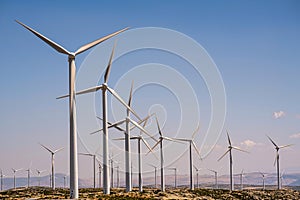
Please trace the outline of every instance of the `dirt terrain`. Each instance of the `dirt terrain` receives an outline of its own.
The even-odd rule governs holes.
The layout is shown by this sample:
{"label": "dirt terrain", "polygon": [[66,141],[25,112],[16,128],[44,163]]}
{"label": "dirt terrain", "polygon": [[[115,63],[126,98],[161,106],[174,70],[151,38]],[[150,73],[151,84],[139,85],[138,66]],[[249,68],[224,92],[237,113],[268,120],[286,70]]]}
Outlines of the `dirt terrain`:
{"label": "dirt terrain", "polygon": [[[278,190],[250,190],[236,191],[230,192],[229,190],[217,189],[219,190],[207,189],[196,189],[193,191],[186,189],[169,189],[165,192],[161,192],[156,189],[145,189],[141,194],[136,190],[129,193],[125,193],[124,189],[112,189],[110,195],[104,195],[100,189],[80,189],[80,198],[83,199],[206,199],[210,200],[217,199],[274,199],[300,199],[300,195],[298,191],[288,189]],[[68,199],[69,195],[69,189],[55,189],[54,191],[49,188],[43,187],[32,187],[28,189],[24,188],[12,189],[0,192],[0,199]]]}

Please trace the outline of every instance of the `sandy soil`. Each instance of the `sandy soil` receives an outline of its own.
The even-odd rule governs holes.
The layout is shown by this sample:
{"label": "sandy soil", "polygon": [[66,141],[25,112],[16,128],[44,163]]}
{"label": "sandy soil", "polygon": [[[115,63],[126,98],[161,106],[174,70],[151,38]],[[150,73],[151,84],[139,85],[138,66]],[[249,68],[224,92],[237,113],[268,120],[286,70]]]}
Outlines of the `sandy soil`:
{"label": "sandy soil", "polygon": [[[124,189],[112,189],[110,195],[104,195],[100,189],[80,189],[80,198],[83,199],[205,199],[209,200],[218,199],[252,199],[300,199],[300,195],[298,191],[288,189],[278,190],[251,190],[235,191],[231,192],[227,190],[217,189],[219,190],[207,189],[196,189],[192,191],[185,189],[169,189],[165,192],[161,192],[156,189],[146,189],[140,194],[135,188],[132,192],[126,193]],[[26,188],[19,188],[15,190],[13,189],[0,192],[0,199],[69,199],[69,189],[55,189],[54,191],[49,188],[41,187],[33,187],[28,189]]]}

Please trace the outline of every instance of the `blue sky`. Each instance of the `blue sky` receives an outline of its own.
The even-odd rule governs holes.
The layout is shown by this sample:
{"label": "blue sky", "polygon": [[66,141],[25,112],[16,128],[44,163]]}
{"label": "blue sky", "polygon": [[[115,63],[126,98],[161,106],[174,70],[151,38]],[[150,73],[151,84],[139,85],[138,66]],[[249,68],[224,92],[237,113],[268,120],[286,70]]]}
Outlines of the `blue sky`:
{"label": "blue sky", "polygon": [[[2,94],[0,100],[0,133],[2,137],[0,148],[1,168],[10,175],[10,168],[26,167],[32,161],[35,168],[48,169],[50,156],[37,145],[39,141],[53,148],[68,147],[68,110],[67,101],[58,101],[54,98],[68,91],[68,76],[67,57],[58,53],[13,21],[17,19],[30,26],[71,51],[75,50],[81,45],[129,25],[131,29],[146,27],[161,27],[175,30],[192,38],[204,47],[218,67],[225,86],[227,99],[227,114],[224,128],[228,128],[234,144],[252,151],[250,155],[235,153],[235,170],[262,171],[275,172],[273,165],[274,154],[273,147],[264,135],[268,134],[281,144],[296,144],[291,148],[282,151],[282,167],[289,171],[299,171],[300,163],[295,157],[300,150],[300,136],[292,139],[292,135],[300,133],[299,125],[300,115],[299,75],[300,71],[300,22],[300,3],[296,1],[189,1],[184,3],[180,1],[57,1],[0,1],[0,45],[1,60],[0,87]],[[202,78],[196,79],[190,69],[182,70],[177,64],[188,65],[182,61],[163,52],[142,51],[132,55],[127,55],[115,63],[116,67],[112,69],[111,85],[116,84],[122,73],[136,65],[152,62],[161,62],[173,67],[190,80],[201,103],[201,118],[204,128],[208,126],[210,114],[209,96]],[[167,121],[164,132],[173,132],[173,124],[177,123],[176,101],[165,91],[160,90],[155,97],[145,97],[141,91],[135,94],[136,109],[145,114],[151,104],[159,103],[172,112],[167,116],[174,116]],[[228,167],[227,158],[217,164],[217,159],[227,147],[224,130],[217,147],[205,161],[195,161],[201,167],[218,168],[221,164],[223,173],[227,173]],[[57,172],[68,173],[68,150],[57,155]],[[84,161],[89,162],[89,158],[80,158],[80,177],[88,177],[92,174],[88,172],[89,166],[83,165]],[[91,49],[76,58],[78,68]],[[187,159],[185,155],[182,161],[173,164],[182,168],[182,174],[186,171],[184,164]],[[283,111],[284,115],[276,120],[273,113]],[[247,140],[253,141],[253,147],[241,144]],[[157,88],[144,89],[148,92],[156,92]],[[125,68],[116,71],[123,63]],[[168,156],[178,156],[166,151]],[[146,104],[137,103],[146,100]],[[95,101],[100,103],[98,96]],[[101,113],[100,109],[96,112]]]}

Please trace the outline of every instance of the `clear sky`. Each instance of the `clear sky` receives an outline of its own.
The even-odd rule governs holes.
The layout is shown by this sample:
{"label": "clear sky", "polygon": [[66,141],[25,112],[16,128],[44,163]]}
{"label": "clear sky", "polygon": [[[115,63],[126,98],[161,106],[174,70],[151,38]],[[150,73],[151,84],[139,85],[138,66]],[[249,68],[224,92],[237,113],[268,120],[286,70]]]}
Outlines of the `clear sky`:
{"label": "clear sky", "polygon": [[[226,149],[225,128],[229,131],[233,144],[250,151],[249,155],[234,151],[234,170],[275,172],[273,165],[275,154],[273,146],[267,139],[266,134],[270,135],[278,144],[295,144],[294,146],[281,151],[281,166],[287,173],[299,171],[300,163],[298,156],[300,149],[300,94],[299,76],[300,72],[300,1],[112,1],[16,1],[1,0],[0,5],[0,53],[1,57],[0,78],[1,97],[0,102],[0,132],[1,136],[0,153],[0,166],[8,176],[12,175],[10,168],[27,168],[32,160],[32,167],[49,170],[51,156],[37,144],[40,142],[54,149],[62,147],[67,148],[56,155],[56,172],[68,173],[68,104],[66,100],[57,101],[56,97],[68,92],[68,77],[67,56],[56,52],[14,21],[18,19],[71,51],[75,50],[82,45],[112,32],[128,26],[132,28],[157,27],[172,29],[188,36],[200,44],[214,60],[223,80],[227,99],[227,113],[223,131],[214,150],[203,161],[195,160],[198,167],[220,169],[224,175],[228,172],[228,158],[224,159],[218,163],[217,159]],[[200,116],[201,127],[199,135],[204,134],[207,129],[210,118],[210,97],[202,78],[194,76],[193,71],[185,61],[161,51],[144,50],[129,54],[116,61],[111,73],[110,86],[116,85],[124,73],[137,66],[149,63],[161,63],[175,69],[187,79],[194,89],[199,102]],[[167,111],[167,119],[163,130],[170,138],[180,122],[176,100],[169,90],[149,85],[135,91],[133,107],[144,116],[150,110]],[[187,146],[182,144],[166,149],[166,162],[179,168],[181,173],[187,173],[187,151],[179,161],[173,161],[186,150]],[[92,164],[89,158],[79,157],[79,176],[85,178],[93,175],[89,170]],[[89,127],[88,120],[79,118],[80,122],[79,133],[86,136],[98,127]],[[78,68],[91,51],[91,49],[76,58]],[[107,47],[106,60],[111,49],[112,40],[102,45]],[[193,124],[189,132],[196,128],[194,119],[183,119]],[[122,143],[114,142],[113,151],[118,152],[117,146],[122,147]],[[115,158],[122,163],[124,157],[122,153]],[[100,105],[101,101],[98,94],[94,105]],[[200,136],[196,136],[196,145],[201,146]],[[159,164],[150,155],[146,160]],[[79,151],[84,151],[83,145],[79,142]],[[124,99],[128,99],[128,93],[121,94]],[[101,109],[97,109],[97,114],[101,116]],[[150,108],[157,103],[161,105]],[[110,112],[110,120],[114,120]],[[148,172],[151,168],[145,166]],[[93,150],[98,148],[89,146]]]}

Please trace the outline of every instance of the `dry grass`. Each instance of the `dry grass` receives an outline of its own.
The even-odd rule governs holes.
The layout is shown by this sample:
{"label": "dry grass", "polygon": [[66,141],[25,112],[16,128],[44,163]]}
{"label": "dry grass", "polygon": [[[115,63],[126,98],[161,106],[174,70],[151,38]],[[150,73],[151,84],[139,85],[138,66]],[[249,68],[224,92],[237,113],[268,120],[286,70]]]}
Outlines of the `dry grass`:
{"label": "dry grass", "polygon": [[[83,199],[209,199],[207,200],[214,199],[265,199],[300,199],[299,191],[287,189],[276,191],[278,190],[251,190],[235,191],[231,192],[228,190],[224,190],[220,189],[216,190],[210,189],[196,189],[192,191],[187,189],[181,189],[167,189],[166,192],[160,192],[160,190],[154,189],[146,189],[140,194],[135,188],[132,192],[126,193],[124,189],[112,189],[110,195],[104,195],[100,189],[80,189],[80,198]],[[69,198],[69,189],[55,189],[54,191],[49,188],[43,187],[33,187],[28,189],[26,188],[19,188],[15,190],[13,189],[0,192],[0,199],[67,199]]]}

